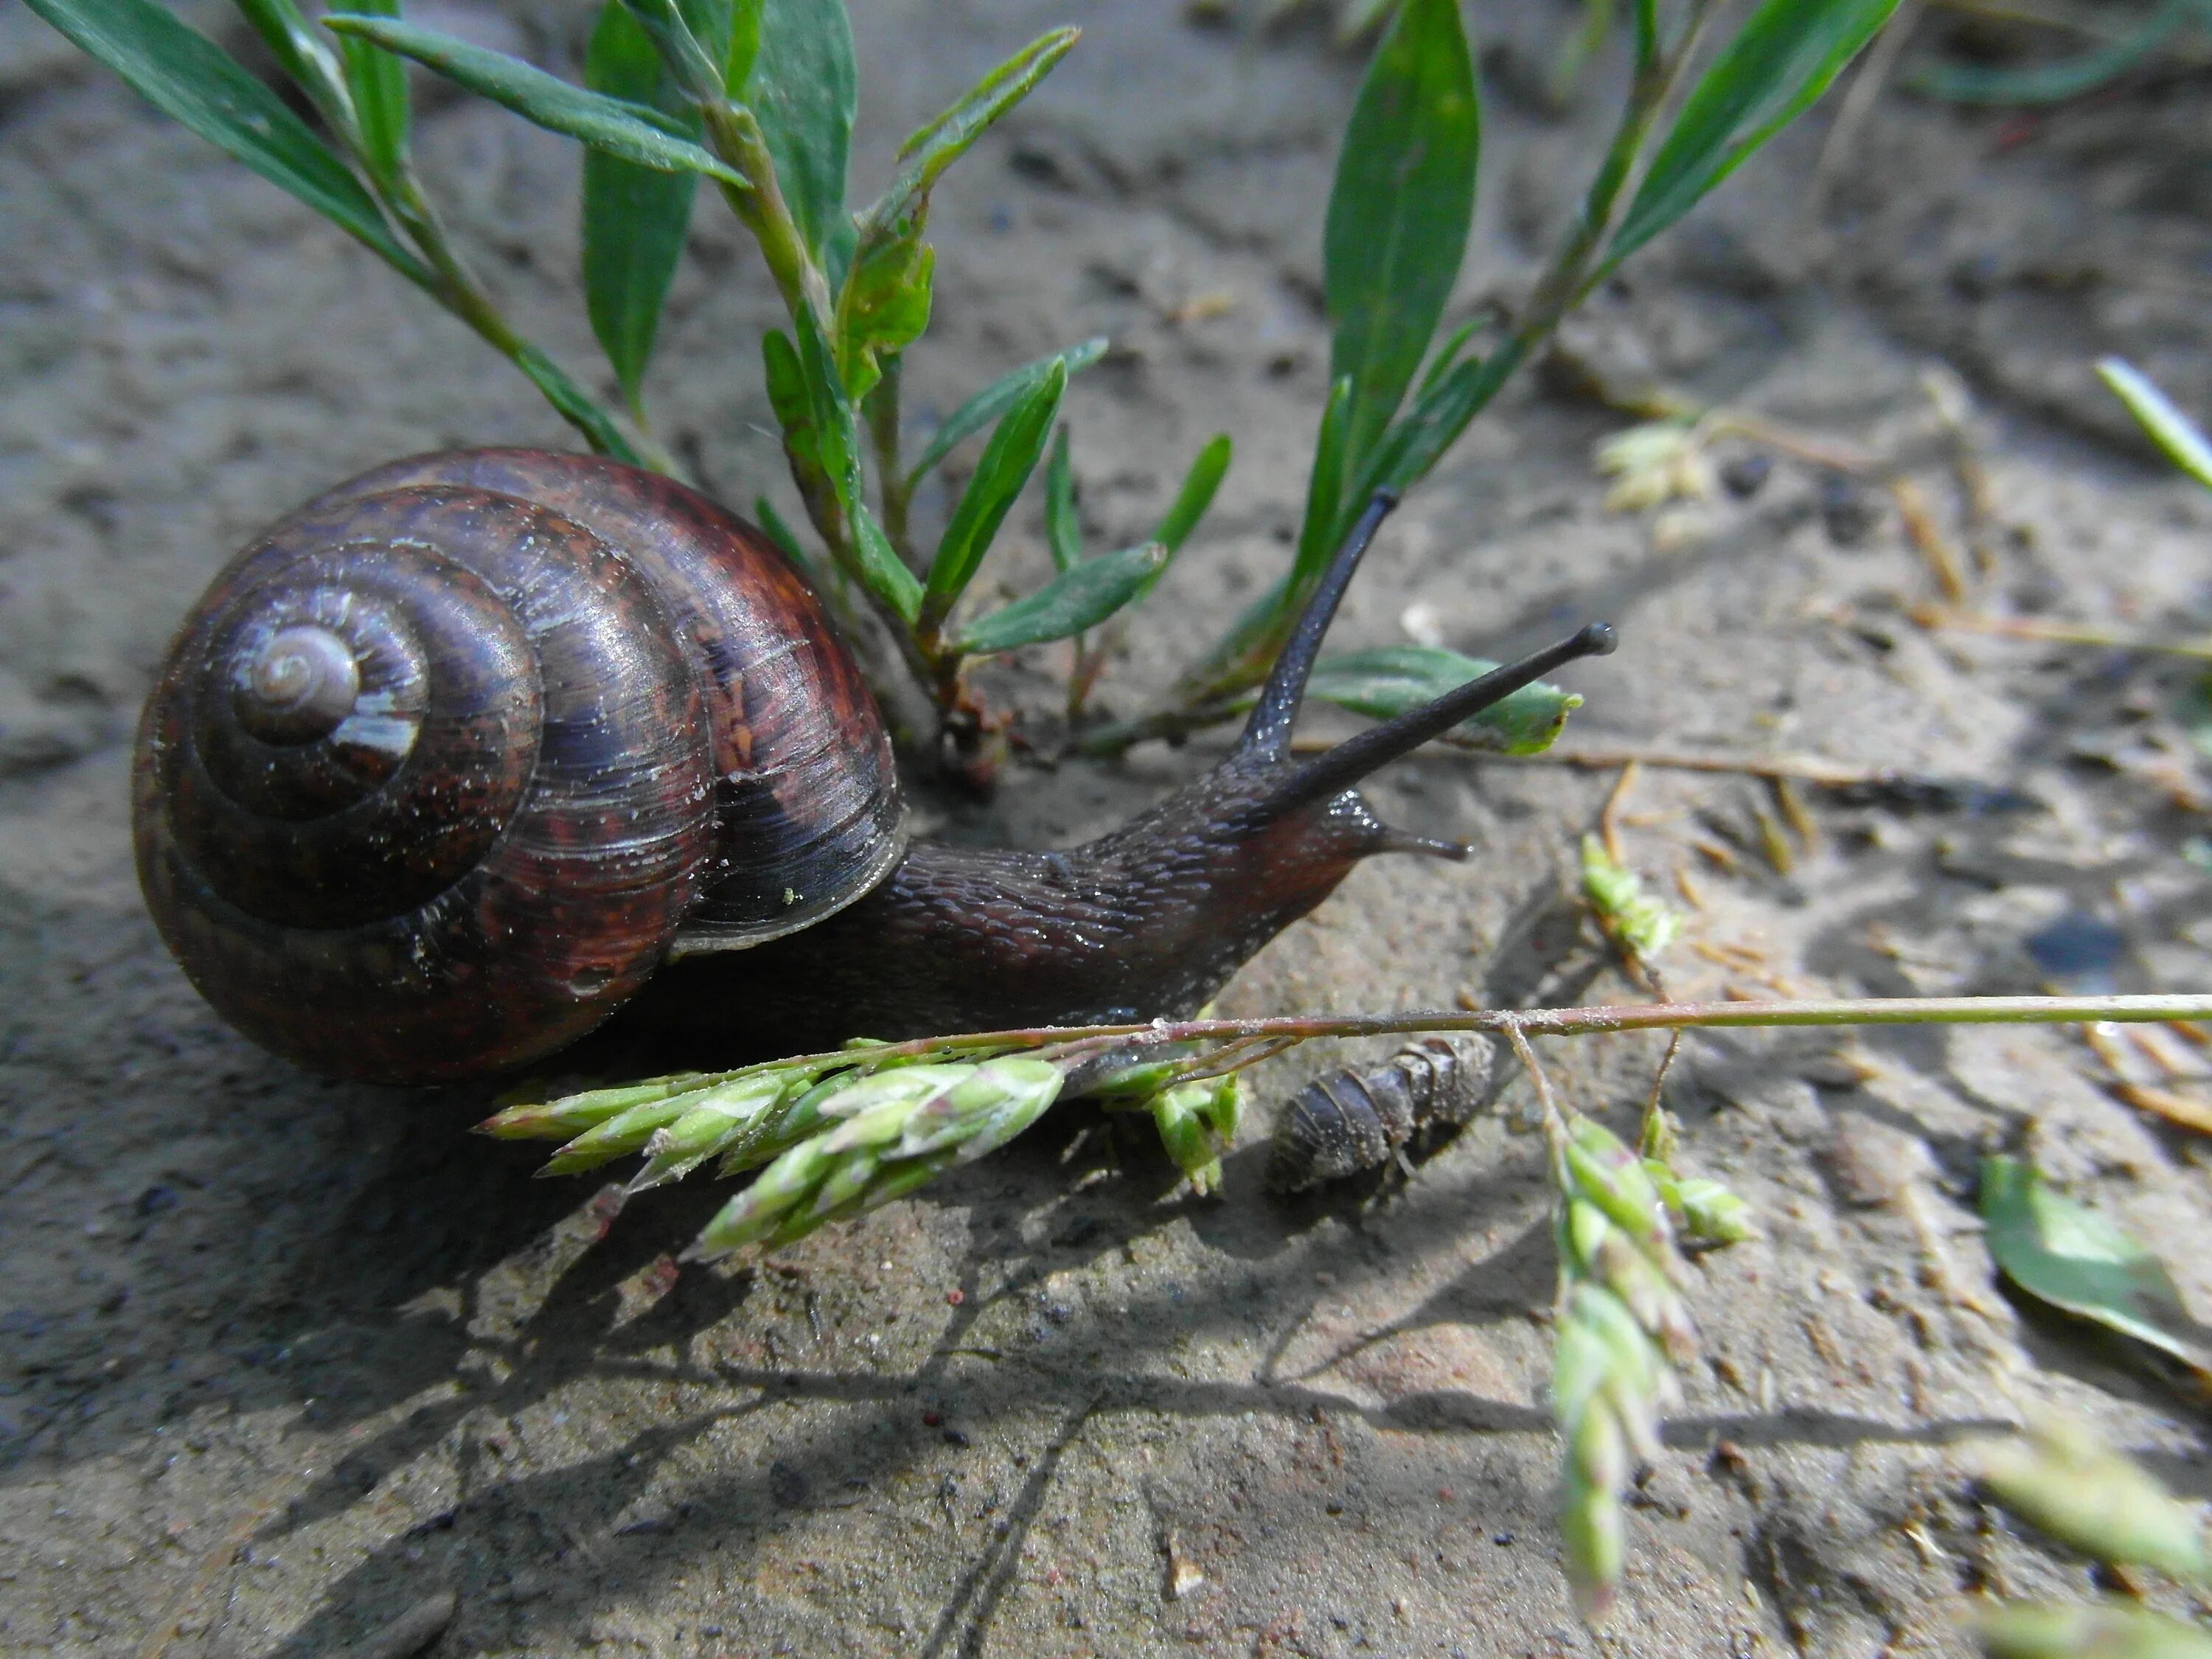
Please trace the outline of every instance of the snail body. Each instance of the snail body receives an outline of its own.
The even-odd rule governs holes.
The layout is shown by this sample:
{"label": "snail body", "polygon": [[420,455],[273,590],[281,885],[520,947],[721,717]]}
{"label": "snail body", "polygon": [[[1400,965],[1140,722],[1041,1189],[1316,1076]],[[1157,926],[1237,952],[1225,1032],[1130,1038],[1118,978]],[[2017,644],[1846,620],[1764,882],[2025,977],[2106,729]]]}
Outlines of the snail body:
{"label": "snail body", "polygon": [[1282,1109],[1273,1135],[1266,1184],[1274,1192],[1291,1194],[1387,1165],[1419,1133],[1467,1123],[1490,1096],[1497,1048],[1486,1036],[1470,1034],[1424,1036],[1407,1044],[1381,1065],[1366,1071],[1342,1068],[1312,1082]]}
{"label": "snail body", "polygon": [[1208,775],[1103,838],[1061,853],[991,852],[909,842],[891,745],[857,668],[818,599],[770,543],[705,497],[659,476],[594,458],[501,448],[428,455],[381,467],[320,496],[270,529],[222,572],[181,629],[142,719],[134,774],[134,836],[143,890],[169,948],[215,1009],[252,1039],[316,1072],[391,1082],[434,1081],[510,1068],[555,1051],[627,1005],[649,1026],[725,1052],[806,1052],[844,1039],[1183,1013],[1206,1000],[1267,939],[1319,902],[1362,858],[1389,849],[1465,854],[1378,823],[1353,786],[1362,775],[1570,658],[1611,648],[1598,629],[1312,758],[1291,758],[1287,740],[1314,648],[1388,500],[1379,496],[1301,623],[1236,750]]}

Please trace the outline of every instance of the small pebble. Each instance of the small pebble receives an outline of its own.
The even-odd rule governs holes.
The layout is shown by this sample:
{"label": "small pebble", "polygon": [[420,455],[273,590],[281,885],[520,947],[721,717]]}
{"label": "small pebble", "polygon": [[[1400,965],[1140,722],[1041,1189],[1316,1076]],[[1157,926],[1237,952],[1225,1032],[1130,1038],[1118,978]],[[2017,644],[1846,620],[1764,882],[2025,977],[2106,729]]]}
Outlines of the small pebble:
{"label": "small pebble", "polygon": [[1757,494],[1767,482],[1772,469],[1772,457],[1765,452],[1753,451],[1729,459],[1718,469],[1719,480],[1730,495],[1739,499],[1747,499]]}
{"label": "small pebble", "polygon": [[1831,542],[1838,547],[1849,548],[1863,545],[1874,532],[1880,517],[1880,507],[1871,494],[1855,480],[1841,474],[1831,474],[1823,481],[1820,491],[1820,509],[1825,529]]}

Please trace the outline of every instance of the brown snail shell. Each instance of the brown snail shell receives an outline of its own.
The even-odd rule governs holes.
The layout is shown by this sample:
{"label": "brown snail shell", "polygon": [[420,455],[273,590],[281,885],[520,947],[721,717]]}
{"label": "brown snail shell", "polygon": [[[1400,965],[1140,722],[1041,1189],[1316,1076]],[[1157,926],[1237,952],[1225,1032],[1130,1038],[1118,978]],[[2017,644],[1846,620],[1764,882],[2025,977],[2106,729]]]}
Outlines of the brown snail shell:
{"label": "brown snail shell", "polygon": [[667,954],[678,930],[710,944],[767,939],[810,925],[866,893],[902,855],[903,806],[888,739],[855,665],[812,592],[761,535],[703,497],[662,477],[601,459],[522,450],[476,450],[399,461],[340,486],[280,522],[225,568],[180,630],[141,723],[133,825],[141,880],[161,932],[194,984],[225,1018],[260,1043],[313,1070],[387,1080],[428,1081],[521,1063],[572,1042],[629,997]]}

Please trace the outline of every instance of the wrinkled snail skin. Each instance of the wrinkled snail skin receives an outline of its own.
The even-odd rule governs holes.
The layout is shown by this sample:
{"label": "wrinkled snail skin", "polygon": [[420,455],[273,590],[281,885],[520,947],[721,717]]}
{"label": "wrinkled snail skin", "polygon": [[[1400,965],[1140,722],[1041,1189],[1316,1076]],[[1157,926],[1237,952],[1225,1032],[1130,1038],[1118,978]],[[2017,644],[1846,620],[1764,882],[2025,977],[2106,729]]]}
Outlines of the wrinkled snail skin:
{"label": "wrinkled snail skin", "polygon": [[815,593],[762,535],[684,486],[612,461],[499,448],[416,457],[345,483],[275,526],[224,569],[182,628],[146,709],[134,771],[134,840],[143,892],[169,949],[216,1010],[253,1040],[315,1072],[384,1082],[432,1082],[508,1069],[553,1053],[627,1006],[641,1026],[732,1061],[874,1037],[1188,1013],[1368,855],[1388,851],[1466,854],[1378,823],[1354,787],[1360,777],[1569,659],[1612,649],[1600,626],[1310,758],[1292,758],[1289,731],[1328,621],[1392,497],[1378,495],[1334,560],[1284,652],[1235,750],[1208,775],[1107,836],[1063,853],[989,852],[906,842],[903,800],[884,724]]}
{"label": "wrinkled snail skin", "polygon": [[760,1018],[787,1053],[822,1049],[860,1031],[892,1040],[960,1030],[1182,1016],[1203,1005],[1267,942],[1328,896],[1360,860],[1398,844],[1354,792],[1255,823],[1244,813],[1279,781],[1279,764],[1233,760],[1095,842],[1057,853],[987,851],[917,842],[880,886],[815,927],[763,949],[682,957],[664,969],[637,1001],[635,1016],[704,1054],[726,1036],[732,1009]]}

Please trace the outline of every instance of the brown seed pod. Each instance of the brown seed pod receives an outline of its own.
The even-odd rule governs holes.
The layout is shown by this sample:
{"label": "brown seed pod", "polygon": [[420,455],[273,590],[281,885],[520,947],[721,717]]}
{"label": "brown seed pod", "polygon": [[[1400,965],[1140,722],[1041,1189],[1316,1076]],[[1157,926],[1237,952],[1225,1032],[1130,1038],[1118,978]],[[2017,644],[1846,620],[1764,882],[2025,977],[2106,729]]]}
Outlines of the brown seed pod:
{"label": "brown seed pod", "polygon": [[1267,1176],[1268,1188],[1278,1194],[1293,1193],[1381,1168],[1424,1129],[1466,1123],[1490,1096],[1497,1046],[1481,1033],[1425,1036],[1407,1044],[1380,1066],[1364,1072],[1344,1068],[1313,1081],[1283,1109],[1275,1126]]}

